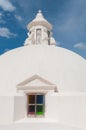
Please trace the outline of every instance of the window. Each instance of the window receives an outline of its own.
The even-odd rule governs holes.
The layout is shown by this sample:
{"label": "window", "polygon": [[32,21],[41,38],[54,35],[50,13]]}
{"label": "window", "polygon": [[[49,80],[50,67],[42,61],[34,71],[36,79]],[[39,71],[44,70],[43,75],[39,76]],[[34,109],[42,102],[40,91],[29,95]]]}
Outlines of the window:
{"label": "window", "polygon": [[27,95],[28,105],[28,111],[27,109],[28,113],[27,111],[28,116],[40,116],[44,115],[44,94],[29,94]]}
{"label": "window", "polygon": [[28,33],[31,34],[31,31]]}
{"label": "window", "polygon": [[50,46],[50,31],[47,31],[48,37],[48,43]]}
{"label": "window", "polygon": [[41,29],[37,29],[36,32],[36,44],[41,44],[41,37],[42,33],[41,35]]}

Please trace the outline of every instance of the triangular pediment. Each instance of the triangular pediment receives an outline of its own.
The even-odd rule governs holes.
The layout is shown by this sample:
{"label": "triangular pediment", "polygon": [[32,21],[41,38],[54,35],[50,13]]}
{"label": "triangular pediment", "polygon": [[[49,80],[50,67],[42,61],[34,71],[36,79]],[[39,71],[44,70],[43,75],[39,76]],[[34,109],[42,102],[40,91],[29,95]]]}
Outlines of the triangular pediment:
{"label": "triangular pediment", "polygon": [[35,79],[31,81],[24,85],[27,86],[43,86],[50,85],[46,83],[39,79]]}
{"label": "triangular pediment", "polygon": [[24,90],[28,89],[26,90],[31,89],[29,90],[34,89],[52,89],[56,87],[54,84],[47,80],[37,75],[33,75],[33,76],[25,80],[17,85],[17,89],[24,89],[22,90],[26,89]]}

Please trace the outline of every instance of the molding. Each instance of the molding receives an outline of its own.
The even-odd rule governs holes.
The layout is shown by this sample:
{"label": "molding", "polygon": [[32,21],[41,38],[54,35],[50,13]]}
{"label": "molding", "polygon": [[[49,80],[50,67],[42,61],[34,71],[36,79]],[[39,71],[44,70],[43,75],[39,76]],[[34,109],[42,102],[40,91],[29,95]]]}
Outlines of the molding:
{"label": "molding", "polygon": [[[57,89],[56,85],[47,80],[43,78],[38,75],[33,75],[33,76],[25,80],[17,85],[17,90],[21,90],[30,91],[32,90],[33,92],[33,90],[37,91],[41,90],[39,91],[47,91],[52,90],[57,91]],[[34,80],[39,80],[36,82],[42,82],[41,83],[41,85],[39,84],[38,86],[38,83],[36,84],[35,82],[35,86],[34,84],[32,85],[30,85],[30,83],[36,81]]]}

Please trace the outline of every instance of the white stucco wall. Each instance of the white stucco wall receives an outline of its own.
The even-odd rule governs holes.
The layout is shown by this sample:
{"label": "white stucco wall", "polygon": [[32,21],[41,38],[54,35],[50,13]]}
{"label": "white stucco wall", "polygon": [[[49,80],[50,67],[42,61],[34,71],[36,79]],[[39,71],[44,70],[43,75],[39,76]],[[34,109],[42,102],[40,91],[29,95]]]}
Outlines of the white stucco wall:
{"label": "white stucco wall", "polygon": [[48,112],[47,110],[48,114],[46,115],[50,117],[49,118],[55,119],[60,123],[67,124],[73,126],[79,127],[82,128],[86,128],[86,94],[80,94],[82,93],[78,94],[57,94],[53,93],[55,94],[50,94],[50,96],[48,96],[48,105],[47,103],[48,107],[47,105]]}
{"label": "white stucco wall", "polygon": [[54,120],[58,121],[59,120],[57,108],[58,107],[57,100],[57,96],[52,96],[52,93],[48,93],[45,97],[46,101],[45,102],[45,117],[49,119],[49,120],[52,119],[50,120]]}
{"label": "white stucco wall", "polygon": [[25,118],[27,110],[27,100],[26,95],[21,95],[23,96],[15,96],[14,99],[14,114],[13,112],[14,116],[14,121],[15,121]]}
{"label": "white stucco wall", "polygon": [[[53,126],[54,125],[53,123],[61,124],[65,124],[69,126],[72,126],[78,128],[82,128],[86,129],[86,95],[85,93],[69,94],[65,93],[67,94],[56,93],[50,92],[52,93],[47,93],[45,97],[45,117],[39,120],[38,118],[33,119],[29,118],[26,117],[27,100],[25,95],[19,95],[12,97],[14,96],[6,96],[0,97],[0,125],[5,124],[17,123],[17,121],[23,124],[28,123],[29,123],[29,125],[36,123],[41,121],[41,124],[43,120],[43,124],[49,123],[49,125],[51,121]],[[33,129],[33,124],[32,127]]]}
{"label": "white stucco wall", "polygon": [[29,130],[27,129],[36,130],[40,130],[38,129],[43,130],[84,130],[79,128],[63,125],[61,124],[56,123],[58,124],[55,123],[49,122],[46,123],[44,122],[36,122],[30,123],[26,122],[22,123],[24,122],[19,122],[17,123],[8,125],[0,126],[0,130]]}
{"label": "white stucco wall", "polygon": [[[47,93],[45,97],[45,117],[47,121],[49,120],[54,121],[60,123],[67,124],[78,127],[82,128],[86,128],[86,94],[79,93],[73,94],[62,94],[56,93],[50,92],[52,93]],[[27,102],[25,95],[20,97],[15,97],[14,114],[14,119],[16,120],[20,120],[24,118],[25,118],[27,105],[26,100]]]}
{"label": "white stucco wall", "polygon": [[14,106],[14,100],[13,96],[0,96],[0,125],[3,124],[7,124],[12,122],[13,120],[13,116],[14,110],[13,112]]}

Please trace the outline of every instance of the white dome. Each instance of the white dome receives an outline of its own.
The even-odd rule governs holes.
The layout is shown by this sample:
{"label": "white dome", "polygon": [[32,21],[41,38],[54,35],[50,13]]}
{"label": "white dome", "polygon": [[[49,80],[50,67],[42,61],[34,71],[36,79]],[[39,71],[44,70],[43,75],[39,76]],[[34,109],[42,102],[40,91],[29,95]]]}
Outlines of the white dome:
{"label": "white dome", "polygon": [[81,57],[78,55],[70,51],[69,50],[54,46],[44,45],[46,46],[38,45],[31,45],[29,46],[24,46],[7,52],[0,56],[0,95],[11,94],[16,93],[16,85],[30,77],[36,74],[37,74],[45,79],[49,81],[57,86],[58,92],[86,92],[86,60]]}

